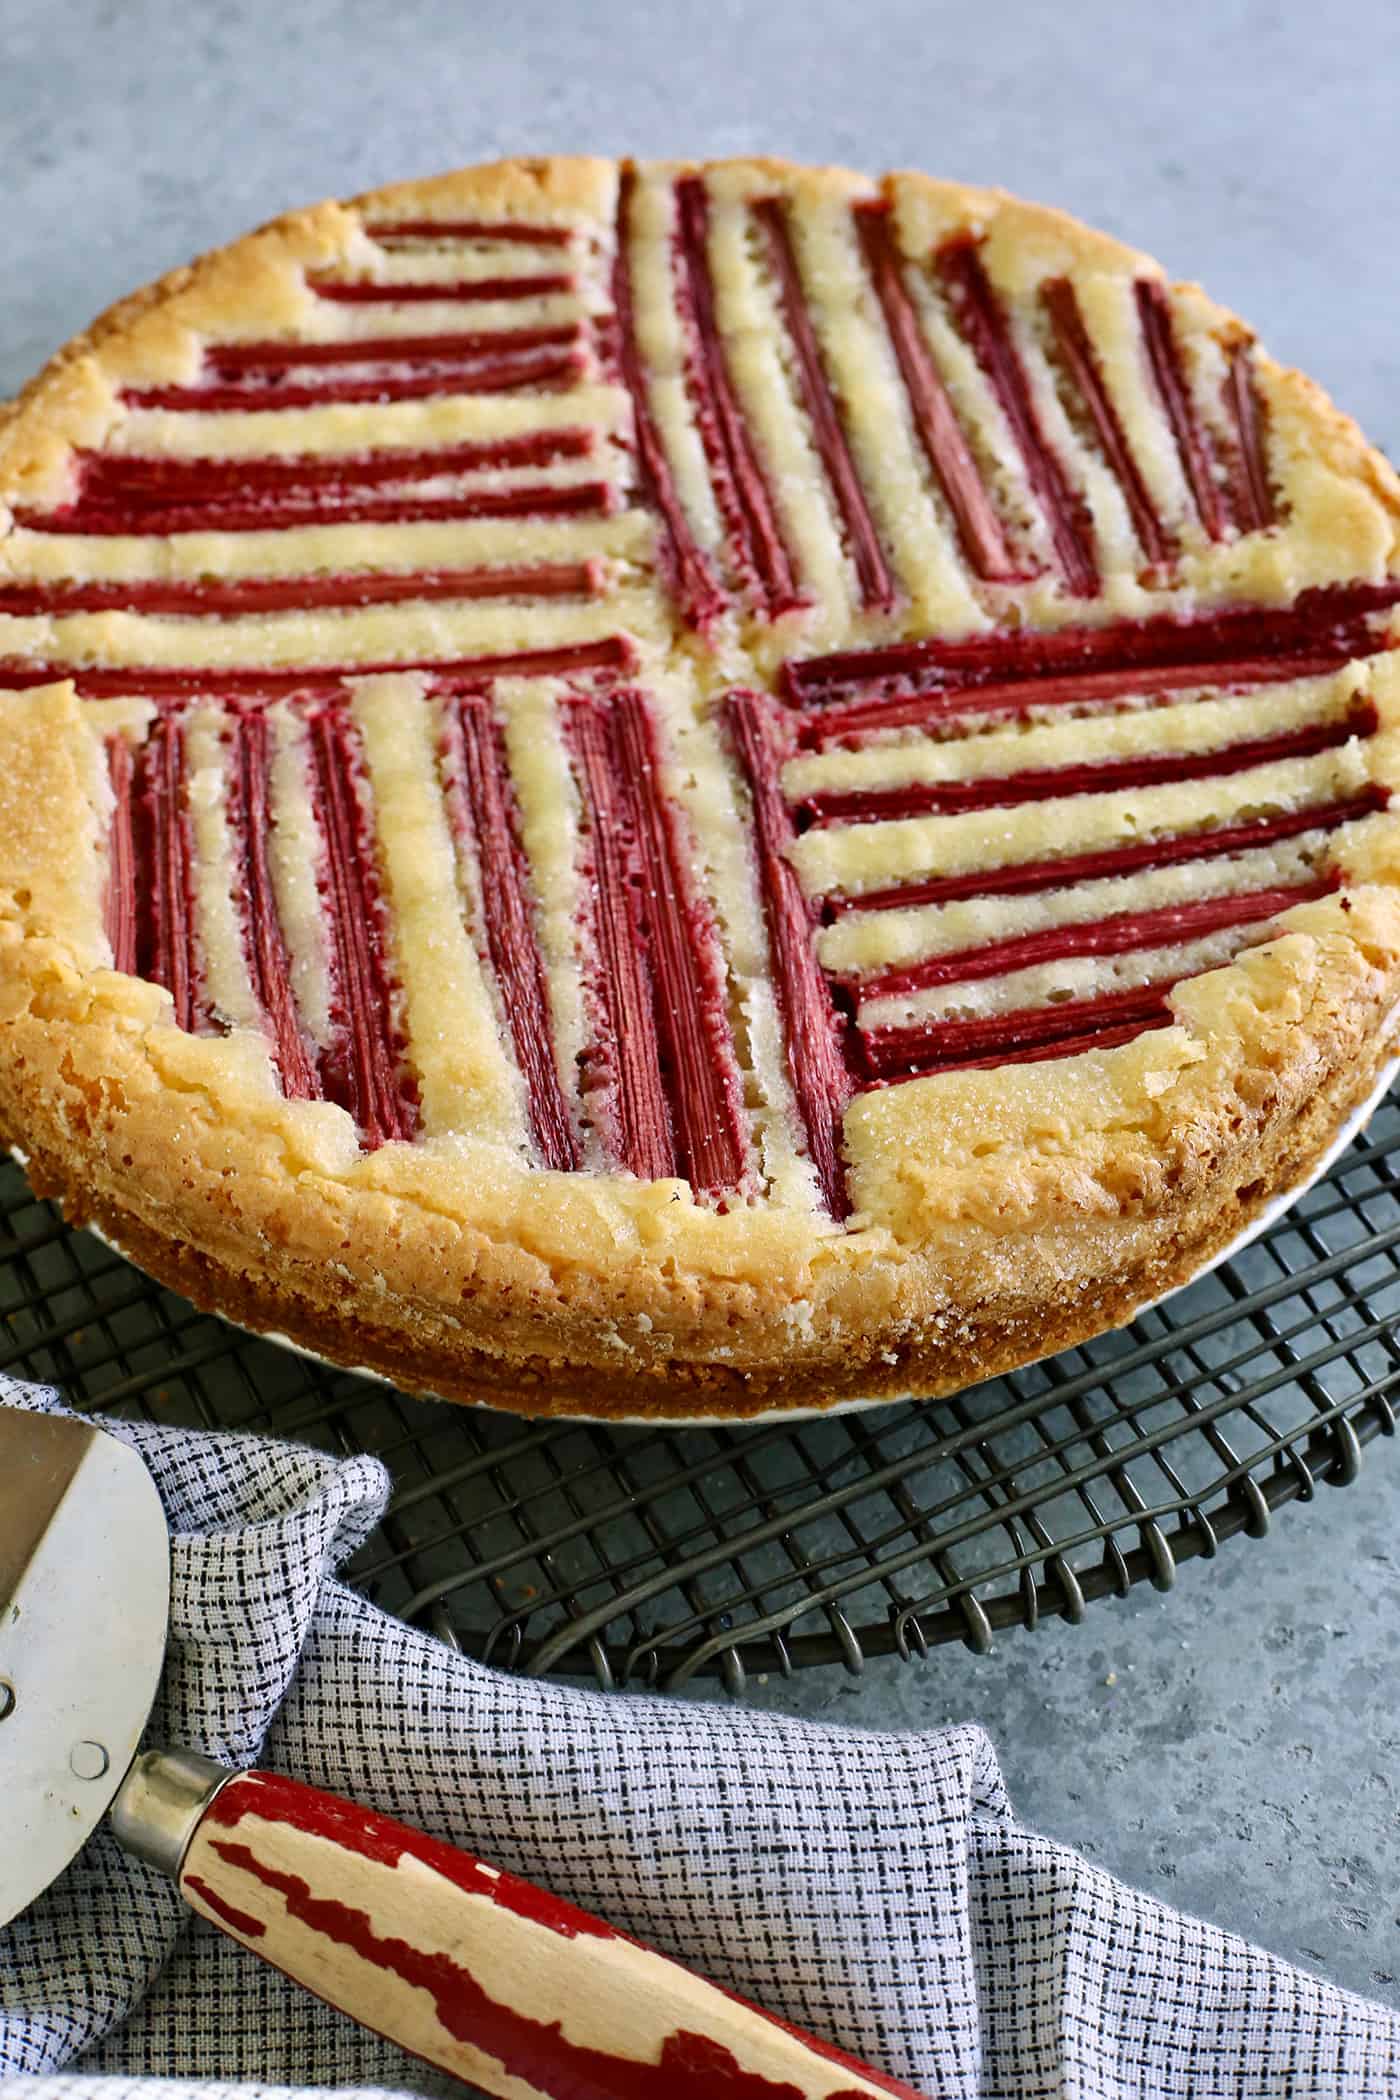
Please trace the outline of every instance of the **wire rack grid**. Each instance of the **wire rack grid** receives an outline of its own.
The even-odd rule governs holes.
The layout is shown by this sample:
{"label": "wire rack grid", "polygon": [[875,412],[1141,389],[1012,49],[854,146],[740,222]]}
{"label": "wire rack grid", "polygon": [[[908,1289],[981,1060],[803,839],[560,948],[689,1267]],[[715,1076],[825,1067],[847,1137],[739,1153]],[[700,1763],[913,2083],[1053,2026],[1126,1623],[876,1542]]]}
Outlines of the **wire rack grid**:
{"label": "wire rack grid", "polygon": [[56,1385],[83,1410],[177,1424],[246,1428],[383,1458],[396,1484],[387,1517],[349,1573],[380,1604],[470,1653],[523,1672],[593,1675],[601,1685],[669,1688],[708,1674],[739,1695],[749,1674],[836,1663],[857,1673],[870,1655],[917,1656],[950,1639],[984,1652],[1000,1629],[1081,1617],[1091,1602],[1145,1581],[1168,1590],[1182,1561],[1213,1554],[1235,1534],[1261,1538],[1282,1506],[1355,1479],[1367,1443],[1395,1431],[1400,1359],[1400,1106],[1387,1103],[1330,1175],[1246,1251],[1124,1330],[954,1398],[746,1428],[628,1429],[537,1423],[419,1400],[233,1330],[168,1293],[35,1198],[13,1163],[0,1169],[0,1370]]}

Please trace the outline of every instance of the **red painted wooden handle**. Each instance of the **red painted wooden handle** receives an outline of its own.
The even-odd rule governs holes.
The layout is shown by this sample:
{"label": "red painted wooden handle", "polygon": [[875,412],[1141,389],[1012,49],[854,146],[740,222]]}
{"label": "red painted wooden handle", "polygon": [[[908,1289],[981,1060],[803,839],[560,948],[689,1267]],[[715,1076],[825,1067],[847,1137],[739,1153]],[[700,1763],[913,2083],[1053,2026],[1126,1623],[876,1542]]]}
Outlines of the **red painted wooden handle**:
{"label": "red painted wooden handle", "polygon": [[490,2093],[559,2100],[738,2100],[921,2100],[911,2089],[763,2012],[577,1908],[436,1839],[277,1775],[252,1773],[232,1779],[214,1799],[193,1839],[180,1877],[190,1907],[329,2003],[408,2050]]}

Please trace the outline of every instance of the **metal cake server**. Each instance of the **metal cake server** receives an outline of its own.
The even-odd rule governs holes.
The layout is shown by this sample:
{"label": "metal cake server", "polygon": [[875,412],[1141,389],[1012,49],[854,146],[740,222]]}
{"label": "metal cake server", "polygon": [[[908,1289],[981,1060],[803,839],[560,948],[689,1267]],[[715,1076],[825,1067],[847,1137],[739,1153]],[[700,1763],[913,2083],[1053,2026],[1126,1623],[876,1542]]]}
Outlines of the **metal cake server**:
{"label": "metal cake server", "polygon": [[755,2008],[573,1906],[452,1846],[278,1774],[232,1772],[196,1753],[138,1749],[161,1680],[171,1583],[167,1525],[154,1483],[137,1453],[88,1423],[0,1406],[0,1931],[71,1863],[104,1818],[124,1849],[175,1881],[190,1907],[330,2004],[412,2052],[492,2094],[575,2100],[695,2100],[722,2092],[728,2100],[842,2100],[893,2095],[919,2100],[911,2089]]}

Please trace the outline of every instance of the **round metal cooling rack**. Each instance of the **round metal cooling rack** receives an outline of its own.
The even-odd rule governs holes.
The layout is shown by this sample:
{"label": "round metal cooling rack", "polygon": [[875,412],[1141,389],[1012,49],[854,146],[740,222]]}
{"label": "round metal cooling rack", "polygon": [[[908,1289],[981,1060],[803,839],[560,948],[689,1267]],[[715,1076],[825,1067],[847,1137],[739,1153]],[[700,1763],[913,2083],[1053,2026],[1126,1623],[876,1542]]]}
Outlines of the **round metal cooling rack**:
{"label": "round metal cooling rack", "polygon": [[985,1651],[997,1630],[1054,1616],[1078,1620],[1091,1601],[1146,1580],[1169,1589],[1180,1561],[1214,1552],[1237,1532],[1260,1538],[1281,1506],[1356,1477],[1366,1443],[1395,1429],[1400,1347],[1400,1105],[1385,1105],[1332,1173],[1246,1251],[1122,1332],[949,1400],[743,1429],[611,1429],[583,1424],[540,1424],[408,1398],[362,1377],[330,1370],[199,1314],[32,1197],[17,1166],[0,1167],[0,1370],[56,1385],[85,1411],[256,1430],[385,1459],[396,1485],[388,1516],[349,1574],[376,1601],[469,1652],[522,1672],[594,1674],[601,1684],[673,1687],[698,1674],[716,1674],[737,1694],[749,1673],[920,1652],[951,1639]]}

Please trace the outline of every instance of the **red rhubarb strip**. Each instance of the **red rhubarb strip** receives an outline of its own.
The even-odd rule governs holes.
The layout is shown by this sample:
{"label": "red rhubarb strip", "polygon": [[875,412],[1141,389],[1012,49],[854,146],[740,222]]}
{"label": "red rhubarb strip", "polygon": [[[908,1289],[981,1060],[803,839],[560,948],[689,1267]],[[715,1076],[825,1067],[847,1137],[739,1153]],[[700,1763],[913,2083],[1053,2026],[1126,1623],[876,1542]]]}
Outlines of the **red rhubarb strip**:
{"label": "red rhubarb strip", "polygon": [[697,1191],[712,1194],[736,1188],[744,1176],[747,1137],[742,1088],[728,1015],[726,978],[713,914],[690,878],[695,844],[683,831],[681,811],[662,786],[655,725],[644,696],[635,690],[616,694],[608,711],[615,770],[626,783],[634,806],[642,901],[656,1002],[656,1022],[662,1067],[682,1169]]}
{"label": "red rhubarb strip", "polygon": [[1240,664],[1207,664],[1184,671],[1157,665],[1131,672],[1088,672],[1075,677],[1017,681],[1012,685],[972,685],[856,702],[807,717],[797,729],[801,750],[817,750],[886,729],[921,729],[967,716],[1023,715],[1033,708],[1076,708],[1154,693],[1180,693],[1184,687],[1206,687],[1212,694],[1323,676],[1370,650],[1364,640],[1304,657],[1256,657]]}
{"label": "red rhubarb strip", "polygon": [[573,238],[573,229],[565,226],[525,222],[501,222],[460,219],[404,219],[366,224],[365,231],[374,241],[433,239],[498,242],[533,245],[568,246]]}
{"label": "red rhubarb strip", "polygon": [[1135,286],[1138,315],[1149,366],[1204,530],[1214,542],[1224,538],[1228,522],[1222,493],[1216,478],[1216,463],[1208,437],[1194,405],[1176,341],[1170,298],[1165,286],[1155,279],[1138,279]]}
{"label": "red rhubarb strip", "polygon": [[497,598],[548,599],[601,596],[604,580],[601,563],[580,563],[406,573],[353,573],[241,579],[232,581],[143,579],[95,583],[0,584],[0,615],[27,617],[118,610],[144,613],[222,617],[253,613],[422,601],[472,601]]}
{"label": "red rhubarb strip", "polygon": [[1118,699],[1173,693],[1199,685],[1213,693],[1326,675],[1373,646],[1362,636],[1307,656],[1252,659],[1184,668],[1153,666],[1127,671],[1099,671],[1034,681],[956,686],[843,705],[805,717],[798,726],[798,744],[804,749],[815,749],[895,728],[929,726],[966,717],[1023,716],[1032,708],[1109,704]]}
{"label": "red rhubarb strip", "polygon": [[936,254],[936,266],[958,324],[999,401],[1023,461],[1027,477],[1043,511],[1064,580],[1074,596],[1094,597],[1100,589],[1090,520],[1041,427],[1024,366],[1013,340],[1008,319],[985,271],[976,241],[961,237],[944,245]]}
{"label": "red rhubarb strip", "polygon": [[647,953],[647,927],[639,866],[636,810],[617,766],[606,711],[582,702],[569,709],[570,738],[585,815],[592,893],[589,989],[600,1022],[585,1062],[588,1089],[601,1097],[611,1129],[608,1134],[620,1165],[645,1181],[669,1178],[678,1172],[677,1148],[661,1068],[656,1021],[656,1000]]}
{"label": "red rhubarb strip", "polygon": [[1016,560],[921,327],[890,227],[889,206],[876,202],[854,207],[854,224],[905,387],[914,424],[927,459],[953,514],[967,558],[982,580],[1000,582],[1024,580],[1027,568]]}
{"label": "red rhubarb strip", "polygon": [[269,858],[269,838],[272,824],[268,788],[268,726],[265,714],[252,712],[235,716],[232,722],[227,820],[233,846],[234,862],[243,879],[236,887],[244,952],[252,987],[267,1024],[283,1092],[289,1099],[321,1099],[321,1088],[300,1023],[292,988],[292,966],[278,909]]}
{"label": "red rhubarb strip", "polygon": [[763,612],[773,619],[803,603],[775,503],[733,382],[717,318],[708,254],[709,202],[703,178],[688,175],[675,183],[677,288],[677,306],[687,337],[686,374],[697,428],[737,569]]}
{"label": "red rhubarb strip", "polygon": [[1044,283],[1040,294],[1064,369],[1075,385],[1108,466],[1119,483],[1143,552],[1150,564],[1165,566],[1177,552],[1163,525],[1123,429],[1119,414],[1104,382],[1072,282],[1063,278]]}
{"label": "red rhubarb strip", "polygon": [[591,670],[628,670],[635,664],[635,649],[627,636],[610,636],[591,642],[488,656],[297,667],[87,667],[0,659],[0,689],[20,690],[70,679],[81,698],[139,695],[160,698],[235,696],[263,697],[304,692],[346,679],[401,672],[420,672],[449,687],[477,683],[496,676],[566,675]]}
{"label": "red rhubarb strip", "polygon": [[1388,790],[1374,786],[1349,799],[1309,807],[1229,827],[1131,842],[1091,853],[1010,865],[990,870],[951,875],[865,893],[830,893],[823,901],[823,918],[830,920],[850,911],[874,911],[946,904],[974,897],[1024,895],[1171,865],[1226,857],[1311,833],[1324,834],[1387,807]]}
{"label": "red rhubarb strip", "polygon": [[1271,919],[1295,906],[1314,901],[1338,889],[1341,878],[1334,875],[1309,882],[1186,902],[1075,925],[1057,926],[959,951],[948,952],[844,982],[862,1002],[1003,976],[1015,971],[1071,957],[1112,956],[1179,945],[1218,932]]}
{"label": "red rhubarb strip", "polygon": [[185,458],[78,452],[80,503],[154,504],[319,488],[342,491],[394,485],[501,469],[537,467],[590,456],[597,450],[596,433],[585,427],[564,427],[438,448],[389,448],[362,455],[313,454],[232,458]]}
{"label": "red rhubarb strip", "polygon": [[312,341],[255,341],[209,345],[205,352],[206,370],[223,378],[235,378],[247,373],[273,373],[304,367],[398,365],[421,362],[453,364],[486,358],[496,362],[507,356],[547,349],[581,348],[584,334],[577,322],[545,326]]}
{"label": "red rhubarb strip", "polygon": [[135,974],[166,989],[172,996],[176,1025],[192,1033],[202,1018],[198,1003],[198,967],[195,951],[193,858],[189,816],[184,726],[177,716],[157,717],[151,724],[136,761],[131,800],[133,815],[133,903],[135,922]]}
{"label": "red rhubarb strip", "polygon": [[133,976],[137,973],[136,861],[134,835],[134,763],[132,747],[127,738],[119,734],[110,739],[107,746],[108,775],[113,797],[113,807],[109,831],[108,868],[104,905],[104,921],[113,957],[113,969]]}
{"label": "red rhubarb strip", "polygon": [[636,667],[637,650],[629,635],[612,635],[596,640],[531,651],[507,652],[497,656],[426,664],[416,667],[433,674],[437,689],[446,690],[480,685],[486,679],[502,676],[569,676],[595,670],[630,671]]}
{"label": "red rhubarb strip", "polygon": [[830,987],[815,955],[813,913],[788,856],[794,830],[779,782],[787,750],[764,699],[756,693],[737,692],[725,703],[729,732],[749,790],[756,871],[768,932],[772,973],[784,1030],[789,1077],[823,1200],[832,1218],[843,1220],[851,1211],[841,1152],[842,1118],[853,1087],[845,1062],[841,1025],[833,1007]]}
{"label": "red rhubarb strip", "polygon": [[82,503],[59,510],[15,510],[16,521],[33,531],[103,537],[156,537],[203,532],[286,531],[329,524],[399,524],[524,517],[607,516],[614,507],[613,490],[604,482],[483,489],[459,496],[351,499],[284,498],[271,494],[246,500],[216,498],[182,505]]}
{"label": "red rhubarb strip", "polygon": [[767,235],[771,264],[777,280],[785,322],[797,363],[797,378],[802,400],[842,523],[845,539],[860,587],[862,605],[868,610],[890,612],[896,601],[896,588],[849,444],[813,326],[789,228],[787,209],[781,200],[769,197],[754,204],[753,213]]}
{"label": "red rhubarb strip", "polygon": [[1224,392],[1224,405],[1234,429],[1239,468],[1236,490],[1237,521],[1242,532],[1266,529],[1276,521],[1276,508],[1266,460],[1263,421],[1254,381],[1253,344],[1245,340],[1232,346]]}
{"label": "red rhubarb strip", "polygon": [[351,1113],[368,1148],[414,1137],[418,1121],[416,1089],[404,1069],[394,1024],[385,910],[374,846],[360,791],[363,769],[355,727],[344,708],[323,708],[310,715],[307,726],[313,803],[321,830],[323,858],[320,880],[332,965],[334,1039],[319,1052],[320,1079],[325,1096]]}
{"label": "red rhubarb strip", "polygon": [[1170,1026],[1174,1018],[1168,1006],[1164,1005],[1139,1019],[1104,1029],[1090,1029],[1079,1035],[1044,1044],[976,1058],[955,1057],[940,1062],[936,1069],[940,1071],[1000,1068],[1005,1065],[1064,1059],[1092,1051],[1099,1052],[1131,1042],[1142,1034]]}
{"label": "red rhubarb strip", "polygon": [[612,1079],[621,1163],[650,1178],[679,1171],[703,1194],[735,1189],[743,1178],[747,1145],[742,1090],[727,1013],[725,976],[713,916],[691,883],[689,841],[682,836],[679,813],[661,786],[654,727],[644,695],[626,690],[603,701],[579,700],[569,703],[569,729],[586,803],[596,888],[594,931],[601,999],[611,1036],[599,1060]]}
{"label": "red rhubarb strip", "polygon": [[1087,1000],[970,1019],[931,1021],[911,1028],[892,1025],[857,1031],[858,1050],[867,1075],[872,1080],[908,1079],[941,1069],[999,1064],[1039,1049],[1046,1056],[1076,1055],[1081,1048],[1101,1047],[1107,1031],[1122,1041],[1124,1032],[1171,1021],[1168,995],[1177,981],[1127,989]]}
{"label": "red rhubarb strip", "polygon": [[703,633],[724,613],[726,601],[708,561],[694,537],[678,494],[668,457],[650,410],[647,377],[637,342],[630,259],[630,223],[637,178],[631,169],[624,169],[620,184],[612,299],[617,323],[619,369],[632,403],[640,492],[661,525],[660,559],[668,586],[690,624]]}
{"label": "red rhubarb strip", "polygon": [[391,402],[427,398],[482,395],[572,385],[586,368],[586,352],[579,350],[541,351],[407,373],[387,372],[358,379],[336,378],[305,384],[285,382],[259,386],[219,385],[170,386],[123,390],[122,401],[127,407],[197,413],[260,412],[344,404]]}
{"label": "red rhubarb strip", "polygon": [[554,1053],[548,988],[538,941],[528,865],[520,838],[518,817],[502,740],[487,700],[465,699],[446,713],[449,806],[460,845],[474,851],[479,874],[486,944],[524,1083],[528,1115],[542,1164],[556,1171],[576,1171],[582,1163],[579,1145],[564,1097]]}
{"label": "red rhubarb strip", "polygon": [[525,300],[544,295],[568,293],[576,287],[572,273],[548,273],[538,275],[506,276],[449,282],[400,282],[348,281],[311,277],[307,281],[312,291],[324,301],[343,304],[395,304],[478,303]]}
{"label": "red rhubarb strip", "polygon": [[[917,679],[934,687],[1039,678],[1104,669],[1128,670],[1154,666],[1188,669],[1232,659],[1352,649],[1361,621],[1400,602],[1400,576],[1378,582],[1330,586],[1306,591],[1289,607],[1232,609],[1187,619],[1166,615],[1139,622],[1045,630],[1005,630],[971,636],[893,643],[788,662],[782,667],[784,696],[799,706],[823,705],[852,689],[859,691],[887,681]],[[1384,637],[1373,637],[1368,647],[1384,647]]]}
{"label": "red rhubarb strip", "polygon": [[1380,720],[1374,705],[1354,706],[1342,720],[1319,723],[1203,753],[1160,752],[1145,756],[1132,755],[1009,775],[912,784],[885,790],[830,791],[806,796],[797,806],[799,822],[809,825],[858,824],[1000,808],[1079,795],[1223,778],[1283,759],[1309,757],[1374,734]]}

